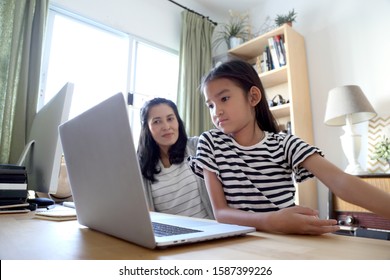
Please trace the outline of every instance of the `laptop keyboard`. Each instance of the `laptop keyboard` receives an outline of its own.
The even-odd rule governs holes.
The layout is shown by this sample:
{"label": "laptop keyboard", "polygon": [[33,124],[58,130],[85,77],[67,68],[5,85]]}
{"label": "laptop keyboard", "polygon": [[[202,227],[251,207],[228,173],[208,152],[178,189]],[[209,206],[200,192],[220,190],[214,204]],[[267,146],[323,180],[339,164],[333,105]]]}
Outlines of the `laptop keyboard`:
{"label": "laptop keyboard", "polygon": [[152,224],[155,235],[159,237],[176,235],[192,233],[198,232],[202,232],[199,230],[197,230],[186,228],[170,225],[154,222]]}

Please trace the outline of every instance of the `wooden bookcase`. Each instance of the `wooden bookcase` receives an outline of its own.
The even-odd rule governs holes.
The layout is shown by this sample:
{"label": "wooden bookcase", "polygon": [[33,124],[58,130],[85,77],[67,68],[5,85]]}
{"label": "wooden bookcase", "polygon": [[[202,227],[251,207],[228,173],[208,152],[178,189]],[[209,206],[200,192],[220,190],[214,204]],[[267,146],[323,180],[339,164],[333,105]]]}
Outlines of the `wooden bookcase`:
{"label": "wooden bookcase", "polygon": [[[289,101],[289,103],[272,107],[271,110],[280,125],[284,126],[289,120],[291,123],[291,129],[292,133],[310,144],[314,144],[313,138],[312,115],[307,68],[306,57],[305,44],[303,36],[286,24],[278,28],[244,43],[236,48],[229,50],[228,54],[245,60],[253,64],[256,64],[256,58],[261,55],[268,44],[268,38],[278,35],[283,35],[284,37],[287,64],[278,69],[272,70],[259,74],[261,80],[266,92],[267,98],[271,99],[278,94],[282,95],[284,99]],[[316,180],[308,180],[297,185],[297,204],[308,206],[317,209],[317,195]]]}

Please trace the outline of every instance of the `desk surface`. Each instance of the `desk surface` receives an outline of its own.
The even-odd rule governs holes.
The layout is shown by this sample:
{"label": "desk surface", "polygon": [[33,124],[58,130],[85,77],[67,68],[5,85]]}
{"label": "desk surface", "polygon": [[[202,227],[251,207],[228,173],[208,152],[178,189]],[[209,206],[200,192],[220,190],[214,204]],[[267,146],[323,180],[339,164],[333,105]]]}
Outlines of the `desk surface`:
{"label": "desk surface", "polygon": [[390,260],[390,241],[344,236],[332,234],[317,236],[283,235],[256,232],[245,236],[204,242],[196,244],[182,245],[165,249],[150,250],[81,226],[77,221],[64,221],[60,222],[37,219],[33,218],[33,213],[26,214],[0,214],[0,260],[20,260],[33,259],[37,260],[62,259],[114,260],[133,259],[141,260],[154,259],[180,259],[189,260],[194,259],[198,260],[211,259],[264,259],[271,260],[280,259],[284,260],[291,259],[303,260],[308,259],[346,259],[350,260],[357,259]]}

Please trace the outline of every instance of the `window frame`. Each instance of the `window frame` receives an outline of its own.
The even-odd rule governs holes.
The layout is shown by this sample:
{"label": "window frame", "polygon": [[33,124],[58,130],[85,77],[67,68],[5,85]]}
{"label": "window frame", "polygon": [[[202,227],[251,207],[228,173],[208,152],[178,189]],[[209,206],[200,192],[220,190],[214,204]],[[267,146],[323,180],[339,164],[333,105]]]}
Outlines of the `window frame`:
{"label": "window frame", "polygon": [[[45,95],[46,91],[50,52],[55,16],[58,15],[63,16],[68,18],[114,34],[127,37],[128,43],[128,54],[126,82],[126,92],[122,94],[127,98],[130,93],[134,94],[134,100],[141,98],[145,100],[152,98],[157,95],[136,92],[136,74],[138,45],[143,44],[177,56],[179,64],[179,51],[161,45],[140,37],[118,30],[96,21],[59,7],[53,4],[50,4],[49,8],[46,31],[40,79],[40,85],[37,109],[38,110],[44,106],[45,102]],[[134,116],[140,108],[135,106],[129,105],[129,118],[132,126],[136,126],[134,123]],[[137,146],[138,140],[138,136],[132,132]],[[176,90],[176,98],[177,100],[177,88]],[[176,100],[172,100],[174,101],[176,104]]]}

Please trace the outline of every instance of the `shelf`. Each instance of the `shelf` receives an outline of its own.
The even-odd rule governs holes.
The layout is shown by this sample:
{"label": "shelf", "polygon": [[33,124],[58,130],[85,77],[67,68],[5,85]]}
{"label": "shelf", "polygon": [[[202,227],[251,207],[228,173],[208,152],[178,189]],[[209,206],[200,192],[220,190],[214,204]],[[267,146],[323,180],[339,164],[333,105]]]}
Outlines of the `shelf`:
{"label": "shelf", "polygon": [[235,48],[229,50],[229,53],[235,56],[248,60],[250,60],[258,56],[263,53],[264,49],[265,46],[268,45],[268,38],[276,35],[280,35],[285,33],[285,29],[288,28],[292,29],[288,25],[284,25],[280,27],[262,35],[259,37],[254,38],[242,44]]}
{"label": "shelf", "polygon": [[270,109],[275,118],[280,118],[289,117],[290,115],[290,103],[285,104],[272,107],[270,107]]}
{"label": "shelf", "polygon": [[[291,123],[291,130],[293,134],[299,137],[308,143],[313,145],[312,117],[306,58],[305,44],[303,36],[286,24],[282,26],[270,31],[229,50],[228,54],[233,57],[245,60],[252,65],[256,63],[258,58],[269,44],[268,39],[277,35],[283,35],[284,40],[285,56],[287,64],[283,67],[258,74],[268,98],[279,94],[289,101],[289,103],[269,108],[279,125],[286,124],[287,121]],[[317,195],[316,182],[313,180],[309,180],[297,184],[297,204],[305,205],[314,209],[317,208]]]}
{"label": "shelf", "polygon": [[287,71],[287,66],[283,66],[283,67],[269,71],[259,74],[262,83],[264,88],[272,87],[279,84],[286,83],[288,82]]}
{"label": "shelf", "polygon": [[[253,39],[244,43],[233,49],[229,50],[229,54],[246,60],[252,64],[256,62],[256,58],[263,53],[265,46],[268,46],[268,38],[277,35],[281,35],[286,33],[287,29],[292,29],[287,25],[283,26],[264,34],[259,37]],[[279,84],[288,82],[287,71],[288,67],[287,65],[280,68],[271,70],[263,73],[259,74],[261,80],[264,88],[272,87]],[[287,51],[287,45],[286,48]]]}

